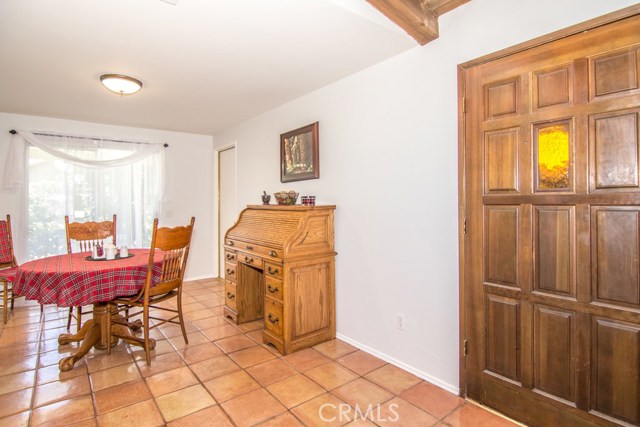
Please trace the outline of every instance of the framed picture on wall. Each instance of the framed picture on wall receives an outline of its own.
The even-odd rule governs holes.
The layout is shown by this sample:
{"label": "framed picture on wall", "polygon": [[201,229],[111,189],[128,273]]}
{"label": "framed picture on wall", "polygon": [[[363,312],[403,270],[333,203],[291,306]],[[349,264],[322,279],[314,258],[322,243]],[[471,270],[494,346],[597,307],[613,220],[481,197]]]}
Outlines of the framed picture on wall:
{"label": "framed picture on wall", "polygon": [[281,173],[281,183],[319,178],[319,144],[318,121],[311,124],[285,133],[280,135]]}

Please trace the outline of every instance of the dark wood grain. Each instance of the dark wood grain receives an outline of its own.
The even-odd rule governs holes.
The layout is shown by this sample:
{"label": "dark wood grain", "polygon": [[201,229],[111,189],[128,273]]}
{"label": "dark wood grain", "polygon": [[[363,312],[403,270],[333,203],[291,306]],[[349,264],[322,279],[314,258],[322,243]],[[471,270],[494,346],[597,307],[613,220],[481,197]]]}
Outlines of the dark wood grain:
{"label": "dark wood grain", "polygon": [[[639,425],[640,382],[640,98],[640,6],[594,22],[595,27],[584,33],[571,28],[548,43],[542,37],[525,48],[519,47],[462,66],[461,162],[462,234],[461,263],[463,339],[467,339],[467,354],[461,362],[466,395],[532,426],[568,425],[575,426]],[[541,185],[538,167],[538,132],[561,123],[570,139],[565,186],[550,188]]]}

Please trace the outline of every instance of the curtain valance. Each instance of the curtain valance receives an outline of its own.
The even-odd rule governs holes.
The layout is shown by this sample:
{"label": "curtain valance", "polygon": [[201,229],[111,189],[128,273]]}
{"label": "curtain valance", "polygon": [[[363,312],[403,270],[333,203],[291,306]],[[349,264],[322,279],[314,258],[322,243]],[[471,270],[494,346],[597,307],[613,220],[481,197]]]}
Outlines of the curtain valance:
{"label": "curtain valance", "polygon": [[[48,134],[40,134],[22,130],[17,130],[12,138],[3,175],[2,186],[4,190],[16,192],[21,188],[25,180],[26,149],[28,144],[32,145],[57,158],[79,165],[95,168],[105,168],[129,165],[156,153],[160,153],[164,146],[160,143],[150,143],[135,141],[112,141],[86,136],[80,136],[46,133]],[[85,151],[92,151],[91,158],[84,158],[81,154]],[[100,158],[96,159],[95,150],[101,151]]]}

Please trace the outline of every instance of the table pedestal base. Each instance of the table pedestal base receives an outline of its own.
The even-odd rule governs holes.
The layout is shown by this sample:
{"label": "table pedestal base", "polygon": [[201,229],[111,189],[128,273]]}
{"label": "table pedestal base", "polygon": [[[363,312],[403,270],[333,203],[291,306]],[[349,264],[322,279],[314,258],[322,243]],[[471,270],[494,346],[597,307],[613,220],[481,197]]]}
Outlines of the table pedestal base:
{"label": "table pedestal base", "polygon": [[[106,325],[106,311],[108,307],[106,303],[95,303],[93,310],[93,318],[85,322],[77,334],[61,334],[58,338],[59,345],[64,345],[73,342],[82,342],[77,351],[74,355],[63,358],[59,361],[59,367],[60,371],[65,372],[71,370],[76,362],[86,355],[87,352],[93,347],[100,350],[107,349],[107,340],[106,333],[102,332],[108,330],[108,325]],[[122,316],[118,314],[116,306],[112,306],[112,320],[119,321],[111,326],[112,333],[124,341],[133,345],[142,346],[141,339],[133,335],[132,329],[139,329],[143,325],[139,320],[129,323]],[[111,344],[112,347],[118,344],[118,338],[113,337]],[[150,349],[155,349],[155,340],[150,338]]]}

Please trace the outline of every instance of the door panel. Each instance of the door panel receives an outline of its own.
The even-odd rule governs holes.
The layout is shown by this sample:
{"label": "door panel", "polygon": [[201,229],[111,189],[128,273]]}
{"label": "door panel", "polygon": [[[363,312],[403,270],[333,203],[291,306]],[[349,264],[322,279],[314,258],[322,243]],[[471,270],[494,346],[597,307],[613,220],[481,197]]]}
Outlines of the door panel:
{"label": "door panel", "polygon": [[622,420],[636,424],[640,421],[640,404],[638,398],[638,384],[640,361],[640,329],[637,325],[633,325],[609,319],[595,318],[594,323],[595,337],[593,373],[593,409]]}
{"label": "door panel", "polygon": [[487,208],[485,230],[486,228],[486,250],[486,264],[485,268],[486,274],[486,282],[518,287],[518,260],[517,256],[518,250],[518,207],[492,207]]}
{"label": "door panel", "polygon": [[637,110],[632,112],[628,111],[609,113],[591,116],[593,149],[593,160],[592,167],[595,172],[595,183],[594,190],[619,189],[626,191],[630,189],[638,190],[638,115]]}
{"label": "door panel", "polygon": [[573,404],[576,399],[576,386],[575,381],[577,344],[575,333],[575,312],[542,305],[536,305],[534,315],[534,370],[535,374],[534,385],[535,389],[567,401],[567,403]]}
{"label": "door panel", "polygon": [[640,267],[639,214],[639,209],[632,209],[620,207],[597,207],[592,210],[595,224],[593,238],[593,257],[592,264],[595,268],[593,300],[636,305],[640,304]]}
{"label": "door panel", "polygon": [[534,211],[534,234],[535,244],[534,251],[536,262],[534,269],[534,290],[544,292],[556,293],[575,298],[576,294],[575,275],[573,269],[573,261],[575,257],[575,241],[574,237],[575,223],[575,208],[571,206],[535,206]]}
{"label": "door panel", "polygon": [[485,164],[490,166],[485,169],[485,188],[487,193],[518,192],[518,154],[519,128],[512,128],[489,131],[485,133]]}
{"label": "door panel", "polygon": [[596,56],[591,59],[592,81],[592,98],[630,91],[639,88],[638,79],[638,58],[637,49],[625,50]]}
{"label": "door panel", "polygon": [[514,77],[504,81],[493,82],[485,86],[485,114],[487,119],[502,118],[506,115],[512,115],[518,113],[520,86],[520,82],[519,77]]}
{"label": "door panel", "polygon": [[290,269],[288,282],[292,287],[290,294],[296,296],[291,302],[292,323],[291,327],[292,339],[299,339],[310,333],[330,327],[331,321],[330,317],[331,310],[327,308],[331,302],[330,278],[331,270],[331,263],[295,266]]}
{"label": "door panel", "polygon": [[534,73],[533,82],[533,105],[537,108],[542,108],[555,105],[572,103],[573,90],[573,68],[572,64],[568,64],[546,70],[541,70]]}
{"label": "door panel", "polygon": [[640,393],[640,91],[640,17],[635,16],[469,68],[464,71],[465,201],[467,231],[464,239],[465,325],[468,352],[465,361],[467,395],[531,426],[591,426],[638,425]]}
{"label": "door panel", "polygon": [[520,378],[520,361],[518,355],[520,345],[519,328],[520,315],[519,310],[519,302],[515,299],[507,298],[494,295],[487,295],[485,306],[487,343],[486,352],[486,370],[491,373],[519,382]]}

